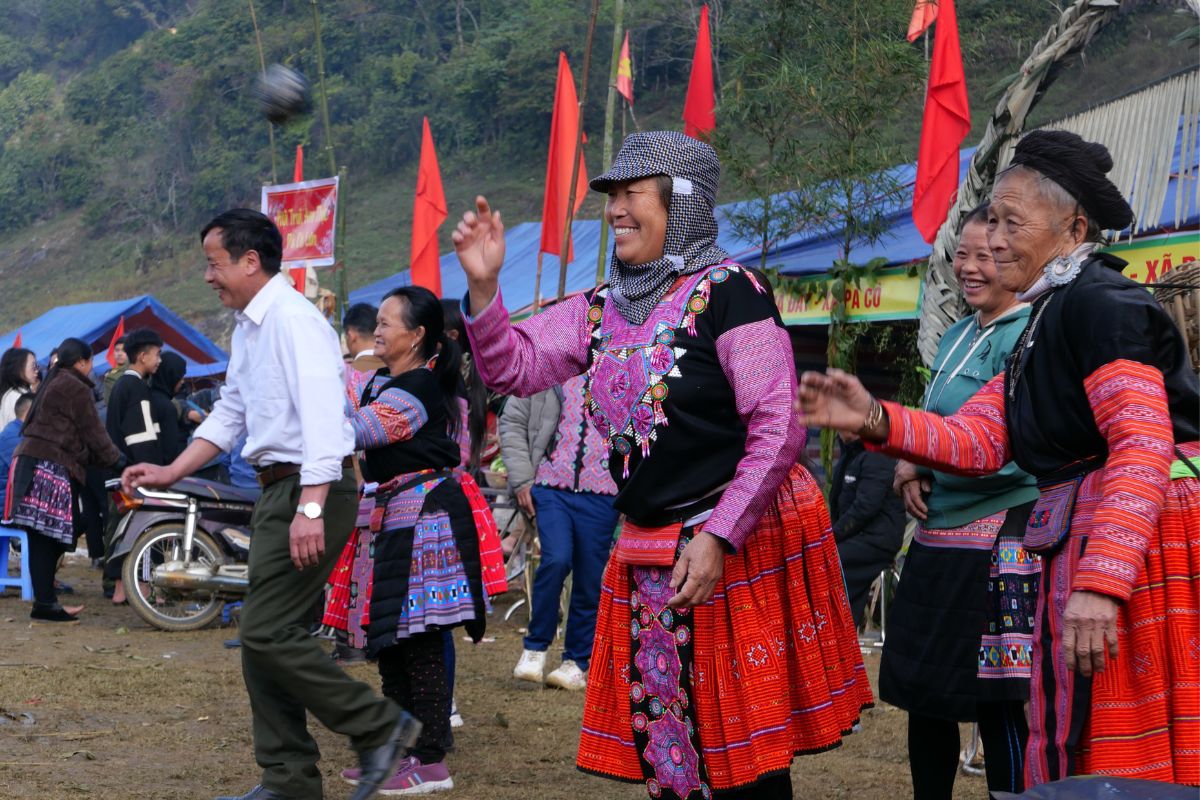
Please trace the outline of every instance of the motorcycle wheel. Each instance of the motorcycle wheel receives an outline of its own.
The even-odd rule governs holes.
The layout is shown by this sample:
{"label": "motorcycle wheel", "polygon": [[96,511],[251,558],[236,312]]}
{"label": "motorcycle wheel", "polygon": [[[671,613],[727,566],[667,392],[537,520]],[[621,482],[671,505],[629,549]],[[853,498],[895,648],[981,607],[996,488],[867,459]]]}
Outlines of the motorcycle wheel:
{"label": "motorcycle wheel", "polygon": [[[178,632],[198,630],[212,623],[221,613],[225,601],[215,592],[182,592],[163,589],[150,583],[151,570],[166,561],[179,560],[184,538],[183,528],[173,525],[165,525],[147,529],[138,537],[123,563],[122,576],[129,604],[141,619],[159,629]],[[199,529],[194,534],[194,552],[198,562],[214,567],[225,561],[220,548],[210,535]]]}

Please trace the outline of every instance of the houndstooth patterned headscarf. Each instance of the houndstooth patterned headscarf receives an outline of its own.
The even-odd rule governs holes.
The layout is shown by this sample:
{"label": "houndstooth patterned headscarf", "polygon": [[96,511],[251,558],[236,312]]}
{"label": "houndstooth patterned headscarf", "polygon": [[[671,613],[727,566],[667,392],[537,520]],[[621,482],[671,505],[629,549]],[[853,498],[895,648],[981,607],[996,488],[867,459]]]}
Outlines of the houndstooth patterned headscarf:
{"label": "houndstooth patterned headscarf", "polygon": [[679,276],[693,273],[727,259],[729,254],[715,244],[718,229],[714,214],[715,200],[720,177],[720,163],[712,146],[677,131],[636,132],[626,138],[610,169],[589,182],[593,190],[606,192],[610,185],[665,174],[673,179],[673,189],[668,211],[663,257],[643,264],[631,265],[619,260],[614,249],[609,269],[610,297],[625,320],[636,325],[642,324]]}

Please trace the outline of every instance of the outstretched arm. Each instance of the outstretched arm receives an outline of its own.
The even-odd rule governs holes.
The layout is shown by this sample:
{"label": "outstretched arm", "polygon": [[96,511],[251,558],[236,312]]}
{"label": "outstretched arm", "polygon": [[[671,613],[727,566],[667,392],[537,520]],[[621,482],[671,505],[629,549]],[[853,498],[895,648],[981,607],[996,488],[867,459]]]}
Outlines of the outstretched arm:
{"label": "outstretched arm", "polygon": [[576,296],[515,326],[511,324],[500,293],[498,278],[505,254],[504,229],[499,212],[493,212],[483,196],[476,197],[476,210],[465,213],[452,236],[459,260],[467,277],[468,287],[464,317],[476,364],[486,385],[494,391],[509,395],[528,396],[551,387],[583,372],[587,364],[590,325],[587,319],[589,301],[582,296]]}
{"label": "outstretched arm", "polygon": [[874,414],[877,402],[856,377],[837,369],[829,369],[826,374],[807,372],[802,376],[796,405],[805,423],[860,434],[869,449],[882,451],[920,465],[964,475],[983,475],[998,471],[1011,459],[1007,434],[1003,396],[1004,373],[997,375],[968,401],[956,414],[946,417],[906,408],[893,402],[878,403],[881,414]]}

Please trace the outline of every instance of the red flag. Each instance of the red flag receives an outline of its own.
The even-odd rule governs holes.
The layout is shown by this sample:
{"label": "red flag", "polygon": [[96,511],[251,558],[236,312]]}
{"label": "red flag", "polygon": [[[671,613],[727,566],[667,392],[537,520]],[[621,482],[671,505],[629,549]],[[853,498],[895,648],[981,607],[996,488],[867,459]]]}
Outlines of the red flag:
{"label": "red flag", "polygon": [[912,42],[924,33],[934,22],[938,16],[938,5],[936,0],[916,0],[912,16],[908,27],[907,36],[908,41]]}
{"label": "red flag", "polygon": [[945,220],[959,183],[959,149],[970,128],[970,112],[953,0],[941,0],[940,17],[937,25],[920,140],[913,204],[914,223],[926,241],[932,243],[940,227]]}
{"label": "red flag", "polygon": [[106,359],[111,368],[117,368],[115,352],[117,341],[125,335],[125,329],[124,318],[122,314],[115,329],[106,354]]}
{"label": "red flag", "polygon": [[298,183],[303,181],[303,160],[304,158],[302,145],[298,144],[296,148],[296,155],[295,160],[293,182]]}
{"label": "red flag", "polygon": [[440,298],[441,290],[439,252],[437,230],[449,215],[430,127],[427,117],[423,121],[422,142],[413,211],[410,275],[413,285],[426,287]]}
{"label": "red flag", "polygon": [[19,330],[13,342],[12,348],[22,348],[22,336]]}
{"label": "red flag", "polygon": [[685,134],[698,138],[705,138],[715,127],[714,87],[713,80],[712,50],[709,26],[709,17],[708,6],[704,5],[701,10],[698,33],[683,115]]}
{"label": "red flag", "polygon": [[616,89],[626,100],[631,106],[633,102],[632,65],[629,47],[629,34],[626,30],[618,62]]}
{"label": "red flag", "polygon": [[[545,183],[540,252],[561,255],[563,234],[566,221],[573,165],[580,125],[579,105],[572,73],[564,53],[560,52]],[[587,174],[583,154],[580,150],[573,213],[578,211],[588,191]],[[567,261],[573,260],[573,243],[569,240],[566,244]]]}

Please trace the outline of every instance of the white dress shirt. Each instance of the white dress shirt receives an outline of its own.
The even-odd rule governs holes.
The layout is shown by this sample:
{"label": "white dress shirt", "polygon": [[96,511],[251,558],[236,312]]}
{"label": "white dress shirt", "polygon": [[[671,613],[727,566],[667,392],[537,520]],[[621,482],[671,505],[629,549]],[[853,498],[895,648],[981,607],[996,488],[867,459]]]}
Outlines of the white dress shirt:
{"label": "white dress shirt", "polygon": [[229,452],[244,433],[248,437],[242,455],[254,467],[281,463],[299,464],[301,485],[319,485],[341,479],[343,459],[354,451],[354,433],[344,413],[342,355],[337,335],[320,313],[278,273],[255,295],[243,311],[237,313],[226,383],[211,413],[194,434]]}

